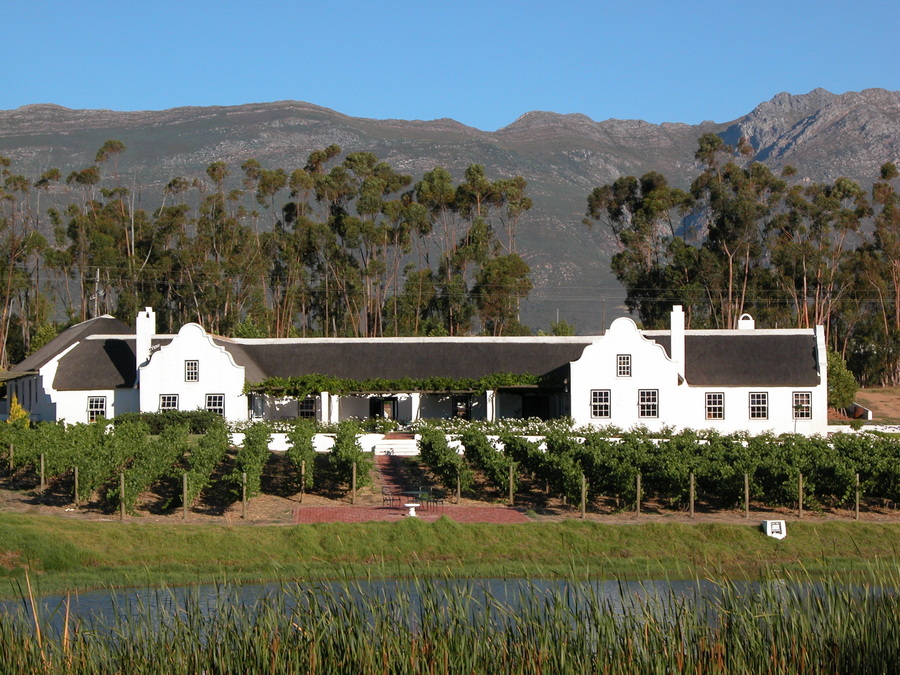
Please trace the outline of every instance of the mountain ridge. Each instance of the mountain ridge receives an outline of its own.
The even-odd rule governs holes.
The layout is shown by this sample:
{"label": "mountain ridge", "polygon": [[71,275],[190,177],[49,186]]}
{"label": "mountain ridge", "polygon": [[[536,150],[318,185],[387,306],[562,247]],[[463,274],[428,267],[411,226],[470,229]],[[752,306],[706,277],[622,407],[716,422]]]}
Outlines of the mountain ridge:
{"label": "mountain ridge", "polygon": [[289,100],[228,106],[187,106],[157,111],[78,110],[43,102],[0,112],[0,155],[12,158],[15,172],[34,175],[55,166],[65,173],[92,165],[96,151],[107,139],[121,140],[128,148],[118,159],[118,172],[140,186],[144,209],[160,201],[164,184],[176,176],[202,177],[212,161],[226,161],[237,187],[240,163],[254,157],[266,167],[290,170],[303,166],[309,153],[335,143],[345,152],[368,151],[415,178],[436,166],[444,166],[458,180],[470,163],[482,164],[490,178],[524,176],[535,207],[520,221],[519,247],[532,268],[535,290],[523,309],[523,320],[535,328],[546,328],[560,310],[560,318],[575,322],[580,332],[594,332],[622,309],[623,292],[608,270],[613,241],[601,228],[586,229],[582,223],[589,190],[624,175],[640,175],[651,170],[662,172],[672,184],[686,189],[700,168],[694,157],[699,136],[714,132],[733,145],[743,136],[751,140],[757,159],[778,170],[789,164],[799,169],[798,179],[831,181],[842,175],[870,186],[883,162],[900,159],[900,93],[878,88],[835,94],[819,88],[796,96],[782,91],[735,120],[694,124],[615,119],[596,121],[584,114],[528,111],[497,131],[483,131],[446,117],[429,120],[376,119],[353,117],[309,102]]}

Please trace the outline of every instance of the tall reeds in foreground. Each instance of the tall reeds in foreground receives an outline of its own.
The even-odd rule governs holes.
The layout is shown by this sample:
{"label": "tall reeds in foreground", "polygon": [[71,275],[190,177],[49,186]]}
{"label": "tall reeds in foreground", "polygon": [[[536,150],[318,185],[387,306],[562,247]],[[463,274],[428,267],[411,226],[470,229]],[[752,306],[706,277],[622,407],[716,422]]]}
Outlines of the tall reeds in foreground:
{"label": "tall reeds in foreground", "polygon": [[620,584],[616,593],[599,592],[599,585],[581,581],[557,585],[521,582],[504,596],[493,596],[490,587],[449,579],[379,584],[348,582],[303,587],[293,583],[249,605],[242,604],[235,588],[222,587],[210,602],[202,600],[197,592],[159,590],[144,600],[114,606],[111,617],[53,620],[29,608],[14,616],[0,615],[0,672],[109,673],[215,673],[238,672],[293,673],[533,673],[808,672],[889,673],[900,663],[899,571],[879,568],[849,585],[836,578],[820,581],[796,576],[765,579],[755,583],[697,582],[689,592]]}

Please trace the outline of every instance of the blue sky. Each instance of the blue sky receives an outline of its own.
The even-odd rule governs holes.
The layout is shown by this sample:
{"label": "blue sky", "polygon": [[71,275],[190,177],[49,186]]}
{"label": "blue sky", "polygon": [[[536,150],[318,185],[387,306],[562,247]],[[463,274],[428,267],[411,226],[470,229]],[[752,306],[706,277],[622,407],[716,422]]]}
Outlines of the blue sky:
{"label": "blue sky", "polygon": [[72,108],[157,110],[180,106],[232,105],[290,99],[306,101],[358,117],[417,119],[449,117],[483,130],[496,130],[532,109],[585,114],[598,121],[613,118],[668,122],[731,121],[782,91],[800,95],[820,86],[836,93],[876,87],[900,91],[900,5],[894,0],[744,1],[623,1],[415,2],[384,0],[378,2],[257,0],[253,2],[171,0],[85,2],[37,1],[9,3],[3,10],[4,36],[0,44],[0,110],[32,103],[54,103]]}

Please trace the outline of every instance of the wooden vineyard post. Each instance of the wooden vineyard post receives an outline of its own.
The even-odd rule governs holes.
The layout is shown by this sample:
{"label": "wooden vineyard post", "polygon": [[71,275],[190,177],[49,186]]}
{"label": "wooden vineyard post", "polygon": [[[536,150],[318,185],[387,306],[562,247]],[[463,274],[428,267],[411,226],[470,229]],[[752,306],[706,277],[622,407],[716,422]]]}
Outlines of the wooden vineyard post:
{"label": "wooden vineyard post", "polygon": [[40,490],[42,493],[45,489],[46,484],[45,481],[45,457],[44,453],[40,453]]}
{"label": "wooden vineyard post", "polygon": [[694,518],[695,498],[695,479],[694,474],[692,471],[689,476],[689,517]]}
{"label": "wooden vineyard post", "polygon": [[749,476],[746,471],[744,474],[744,517],[749,520]]}
{"label": "wooden vineyard post", "polygon": [[514,464],[510,463],[509,467],[508,488],[508,494],[509,506],[514,506]]}
{"label": "wooden vineyard post", "polygon": [[803,474],[799,472],[798,479],[798,518],[802,519],[803,515]]}
{"label": "wooden vineyard post", "polygon": [[246,489],[247,479],[246,472],[242,472],[242,507],[241,518],[246,520],[246,514],[247,498]]}
{"label": "wooden vineyard post", "polygon": [[461,479],[460,472],[461,471],[457,470],[456,475],[456,504],[459,505],[461,498]]}
{"label": "wooden vineyard post", "polygon": [[353,462],[352,466],[351,475],[351,505],[355,505],[356,494],[357,472],[357,463]]}
{"label": "wooden vineyard post", "polygon": [[10,442],[8,449],[8,466],[9,474],[12,475],[14,471],[14,445]]}
{"label": "wooden vineyard post", "polygon": [[636,473],[636,516],[640,516],[641,510],[641,501],[642,497],[641,490],[641,473]]}
{"label": "wooden vineyard post", "polygon": [[73,503],[77,508],[78,504],[79,480],[79,471],[78,466],[74,466],[74,480],[73,499]]}
{"label": "wooden vineyard post", "polygon": [[586,515],[586,498],[587,488],[586,479],[584,473],[581,473],[581,519],[585,519]]}
{"label": "wooden vineyard post", "polygon": [[301,476],[300,485],[300,503],[304,502],[303,501],[303,497],[305,489],[305,480],[306,464],[305,460],[302,459],[300,469],[300,478]]}
{"label": "wooden vineyard post", "polygon": [[860,484],[859,473],[856,473],[855,478],[855,520],[858,521],[859,519],[859,513],[860,491]]}
{"label": "wooden vineyard post", "polygon": [[183,500],[182,517],[183,521],[186,520],[187,514],[188,481],[188,476],[187,472],[183,472],[182,489],[182,502]]}
{"label": "wooden vineyard post", "polygon": [[124,521],[125,517],[125,476],[124,472],[120,472],[119,489],[120,511],[120,520]]}

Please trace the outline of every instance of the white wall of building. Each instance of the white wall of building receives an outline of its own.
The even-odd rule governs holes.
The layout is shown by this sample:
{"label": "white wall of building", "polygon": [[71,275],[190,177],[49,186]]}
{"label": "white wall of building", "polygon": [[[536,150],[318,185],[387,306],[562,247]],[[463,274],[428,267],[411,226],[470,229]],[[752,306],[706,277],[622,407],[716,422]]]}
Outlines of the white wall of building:
{"label": "white wall of building", "polygon": [[[244,379],[244,368],[236,364],[230,354],[223,348],[217,345],[201,326],[194,322],[182,327],[169,344],[163,346],[151,355],[148,362],[139,368],[140,410],[147,412],[159,411],[161,395],[178,395],[178,410],[187,411],[207,408],[207,396],[212,395],[224,396],[224,415],[228,421],[243,421],[248,419],[248,400],[243,393]],[[197,381],[188,381],[186,374],[187,361],[197,362]]]}
{"label": "white wall of building", "polygon": [[[613,425],[626,429],[641,425],[651,430],[657,430],[675,423],[684,414],[679,402],[678,367],[667,355],[662,346],[646,338],[641,334],[633,320],[623,317],[615,320],[608,331],[585,349],[580,359],[571,363],[570,386],[572,417],[577,425]],[[610,394],[610,413],[608,418],[592,418],[591,413],[592,390],[608,390]],[[638,399],[641,390],[655,390],[657,394],[658,408],[656,417],[640,417]],[[620,376],[618,372],[620,355],[630,357],[630,376]]]}
{"label": "white wall of building", "polygon": [[[723,433],[746,431],[755,434],[767,432],[782,433],[825,434],[827,430],[827,389],[824,340],[821,329],[817,330],[817,350],[819,354],[821,381],[816,387],[795,386],[791,387],[757,386],[749,387],[691,386],[683,380],[684,365],[677,360],[669,358],[662,346],[644,337],[630,318],[615,319],[608,332],[585,349],[582,357],[571,365],[570,386],[573,418],[576,425],[615,426],[627,430],[640,425],[654,432],[668,426],[677,429],[715,429]],[[812,419],[795,419],[794,393],[809,393],[812,404]],[[706,393],[721,393],[724,406],[724,419],[707,419]],[[592,416],[592,395],[594,391],[609,392],[609,417]],[[754,393],[765,393],[767,397],[767,413],[764,419],[750,419],[750,398]],[[656,416],[641,416],[641,391],[656,393]],[[673,354],[685,354],[678,348],[679,336],[678,317],[673,317]],[[619,356],[630,357],[630,376],[619,373]]]}
{"label": "white wall of building", "polygon": [[12,390],[8,398],[15,392],[20,403],[29,413],[32,421],[64,421],[69,424],[86,423],[90,422],[89,402],[91,398],[102,399],[105,419],[111,419],[126,412],[139,412],[139,401],[138,392],[133,389],[89,390],[73,390],[57,391],[52,387],[57,371],[60,359],[77,345],[72,345],[43,366],[36,375],[19,379],[10,383]]}

